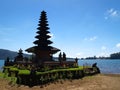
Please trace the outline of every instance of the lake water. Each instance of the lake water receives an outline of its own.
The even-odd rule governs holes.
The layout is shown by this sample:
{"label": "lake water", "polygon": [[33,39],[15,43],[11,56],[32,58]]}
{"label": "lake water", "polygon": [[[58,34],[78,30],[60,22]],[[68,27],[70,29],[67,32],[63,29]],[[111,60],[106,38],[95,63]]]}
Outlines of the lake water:
{"label": "lake water", "polygon": [[0,60],[0,72],[2,69],[3,64],[4,66],[4,60]]}
{"label": "lake water", "polygon": [[[82,66],[82,65],[87,63],[88,64],[92,65],[93,63],[97,63],[97,66],[100,68],[101,72],[101,73],[110,74],[110,73],[113,74],[120,74],[120,60],[114,59],[116,60],[80,60],[78,61],[80,66]],[[4,65],[4,60],[0,60],[0,70],[2,70],[2,66]]]}
{"label": "lake water", "polygon": [[101,59],[103,60],[79,60],[79,65],[82,65],[86,63],[89,64],[93,65],[91,64],[96,63],[98,64],[96,65],[100,68],[101,72],[101,73],[112,74],[120,74],[120,59],[109,60],[105,60]]}

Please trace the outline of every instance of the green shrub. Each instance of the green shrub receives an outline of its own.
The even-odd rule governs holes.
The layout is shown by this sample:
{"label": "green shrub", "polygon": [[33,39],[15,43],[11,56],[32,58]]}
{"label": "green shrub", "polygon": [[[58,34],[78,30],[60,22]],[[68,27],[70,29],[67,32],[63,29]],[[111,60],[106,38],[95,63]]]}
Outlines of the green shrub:
{"label": "green shrub", "polygon": [[17,74],[23,75],[21,74],[25,75],[29,75],[30,73],[30,71],[28,70],[19,70],[19,73]]}

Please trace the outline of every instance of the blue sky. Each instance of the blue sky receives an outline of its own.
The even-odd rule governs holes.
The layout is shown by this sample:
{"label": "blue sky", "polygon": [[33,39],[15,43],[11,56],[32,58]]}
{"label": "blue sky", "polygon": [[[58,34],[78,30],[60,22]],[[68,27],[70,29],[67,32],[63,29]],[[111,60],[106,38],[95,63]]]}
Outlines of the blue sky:
{"label": "blue sky", "polygon": [[60,51],[66,53],[68,57],[78,57],[80,58],[88,56],[107,56],[112,53],[120,51],[120,4],[119,6],[120,0],[0,0],[0,39],[1,43],[0,44],[0,48],[12,50],[17,51],[21,48],[24,50],[32,46],[34,46],[33,41],[37,40],[34,38],[36,34],[38,22],[40,15],[41,11],[44,10],[47,12],[47,16],[51,34],[52,36],[51,41],[55,42],[51,45],[58,48],[62,50]]}

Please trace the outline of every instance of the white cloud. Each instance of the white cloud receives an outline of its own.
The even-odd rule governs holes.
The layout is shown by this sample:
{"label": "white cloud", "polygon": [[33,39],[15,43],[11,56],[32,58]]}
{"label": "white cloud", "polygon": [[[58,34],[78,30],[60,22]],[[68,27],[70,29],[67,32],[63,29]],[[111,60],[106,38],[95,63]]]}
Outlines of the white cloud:
{"label": "white cloud", "polygon": [[53,39],[55,38],[53,34],[51,33],[47,34],[52,37],[50,38]]}
{"label": "white cloud", "polygon": [[102,45],[101,50],[106,50],[107,49],[104,45],[103,47]]}
{"label": "white cloud", "polygon": [[95,56],[100,57],[104,57],[102,56],[107,57],[109,56],[109,53],[106,52],[102,52],[97,55]]}
{"label": "white cloud", "polygon": [[106,20],[110,18],[112,18],[119,17],[120,15],[120,11],[116,10],[113,8],[109,9],[108,9],[105,14],[105,17],[104,17]]}
{"label": "white cloud", "polygon": [[97,37],[95,36],[93,37],[92,38],[91,36],[90,41],[93,41],[97,39]]}
{"label": "white cloud", "polygon": [[119,43],[115,46],[118,48],[120,48],[120,43]]}
{"label": "white cloud", "polygon": [[49,33],[48,35],[52,37],[53,37],[53,34]]}
{"label": "white cloud", "polygon": [[108,14],[113,17],[116,16],[120,15],[119,14],[118,11],[113,9],[114,8],[112,8],[108,10]]}
{"label": "white cloud", "polygon": [[85,57],[84,54],[85,53],[80,52],[76,54],[77,58],[81,58]]}
{"label": "white cloud", "polygon": [[83,39],[86,41],[95,41],[97,38],[97,36],[93,36],[93,37]]}
{"label": "white cloud", "polygon": [[75,55],[80,56],[82,55],[82,53],[78,53]]}

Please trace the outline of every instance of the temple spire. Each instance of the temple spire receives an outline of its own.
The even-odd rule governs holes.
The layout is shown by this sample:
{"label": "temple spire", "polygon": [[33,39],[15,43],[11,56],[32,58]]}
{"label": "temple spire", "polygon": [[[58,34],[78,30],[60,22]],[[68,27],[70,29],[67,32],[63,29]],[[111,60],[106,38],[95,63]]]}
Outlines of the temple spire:
{"label": "temple spire", "polygon": [[35,33],[39,34],[34,38],[37,38],[37,40],[33,42],[39,49],[46,50],[50,50],[51,46],[50,48],[50,44],[54,43],[48,39],[50,39],[52,37],[48,34],[51,33],[47,30],[49,30],[48,24],[49,26],[47,19],[46,12],[44,11],[42,11],[41,14],[39,21],[38,28],[37,27],[38,31]]}
{"label": "temple spire", "polygon": [[35,54],[35,63],[41,64],[45,62],[46,61],[52,61],[52,58],[51,58],[53,54],[57,53],[59,50],[60,52],[60,50],[56,48],[51,46],[51,44],[54,42],[50,41],[51,35],[50,37],[49,26],[48,28],[49,25],[47,19],[47,15],[45,11],[42,11],[41,14],[38,25],[37,32],[36,31],[37,35],[34,37],[38,40],[35,40],[33,43],[36,45],[32,47],[27,49],[26,51],[29,52],[31,52]]}

